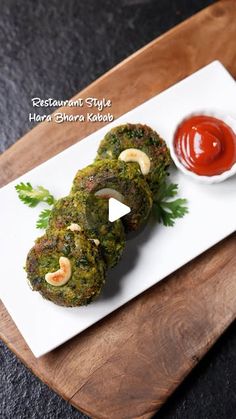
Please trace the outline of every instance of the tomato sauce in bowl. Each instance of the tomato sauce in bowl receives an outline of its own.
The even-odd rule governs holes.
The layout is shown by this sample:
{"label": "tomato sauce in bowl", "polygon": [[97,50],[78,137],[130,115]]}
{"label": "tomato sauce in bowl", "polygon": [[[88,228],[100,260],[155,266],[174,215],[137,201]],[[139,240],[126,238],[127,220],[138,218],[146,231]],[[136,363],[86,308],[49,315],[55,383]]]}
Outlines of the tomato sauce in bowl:
{"label": "tomato sauce in bowl", "polygon": [[197,181],[210,184],[214,183],[218,183],[236,174],[236,119],[229,115],[214,111],[205,111],[195,112],[188,115],[180,121],[173,132],[171,141],[169,145],[172,159],[177,167],[181,171],[186,175]]}
{"label": "tomato sauce in bowl", "polygon": [[175,153],[179,160],[185,167],[188,170],[202,176],[211,176],[218,175],[226,171],[230,170],[236,161],[236,135],[230,126],[221,120],[212,116],[202,115],[195,115],[183,121],[178,127],[174,137],[174,145]]}

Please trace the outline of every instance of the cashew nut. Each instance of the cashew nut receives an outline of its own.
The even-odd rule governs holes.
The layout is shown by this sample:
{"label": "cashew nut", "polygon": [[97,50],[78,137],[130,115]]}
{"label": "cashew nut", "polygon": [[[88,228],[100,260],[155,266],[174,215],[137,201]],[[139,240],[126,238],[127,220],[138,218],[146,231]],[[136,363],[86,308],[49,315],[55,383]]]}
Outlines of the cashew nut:
{"label": "cashew nut", "polygon": [[70,226],[67,227],[67,229],[72,231],[73,232],[78,232],[76,231],[80,232],[82,230],[80,226],[79,225],[75,223],[71,223]]}
{"label": "cashew nut", "polygon": [[71,264],[69,259],[65,257],[60,257],[59,260],[60,269],[59,269],[55,272],[51,273],[47,273],[45,276],[45,280],[51,285],[56,286],[61,286],[66,284],[69,280],[71,276]]}
{"label": "cashew nut", "polygon": [[98,245],[99,247],[100,242],[99,239],[95,239],[97,238],[93,239],[88,239],[89,241],[93,241],[97,247]]}
{"label": "cashew nut", "polygon": [[125,162],[136,162],[139,164],[141,171],[143,175],[147,175],[149,173],[150,169],[150,164],[151,166],[150,160],[146,153],[138,149],[133,148],[129,148],[122,151],[119,156],[119,159]]}
{"label": "cashew nut", "polygon": [[95,193],[96,196],[99,196],[105,198],[113,198],[121,202],[122,203],[124,202],[124,198],[122,194],[114,189],[110,188],[103,188]]}

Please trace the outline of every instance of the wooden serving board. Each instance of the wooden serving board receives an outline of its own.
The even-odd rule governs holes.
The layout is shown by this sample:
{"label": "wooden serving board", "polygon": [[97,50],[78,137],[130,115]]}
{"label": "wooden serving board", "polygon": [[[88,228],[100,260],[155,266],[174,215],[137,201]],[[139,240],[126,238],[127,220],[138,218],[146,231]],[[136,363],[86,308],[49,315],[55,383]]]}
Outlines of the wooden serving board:
{"label": "wooden serving board", "polygon": [[[184,267],[64,345],[39,359],[35,359],[4,307],[0,302],[0,336],[15,353],[32,371],[70,403],[94,418],[111,419],[149,418],[155,413],[221,334],[236,317],[236,238],[234,234]],[[236,51],[235,47],[236,31],[236,1],[226,0],[209,7],[157,39],[110,71],[76,96],[85,97],[111,98],[113,103],[112,112],[117,117],[170,86],[215,59],[219,59],[232,74],[236,77]],[[60,124],[44,123],[39,125],[26,135],[0,157],[0,184],[5,184],[99,128],[101,124],[89,123],[78,124],[74,123]],[[69,108],[62,111],[73,113],[76,109]]]}

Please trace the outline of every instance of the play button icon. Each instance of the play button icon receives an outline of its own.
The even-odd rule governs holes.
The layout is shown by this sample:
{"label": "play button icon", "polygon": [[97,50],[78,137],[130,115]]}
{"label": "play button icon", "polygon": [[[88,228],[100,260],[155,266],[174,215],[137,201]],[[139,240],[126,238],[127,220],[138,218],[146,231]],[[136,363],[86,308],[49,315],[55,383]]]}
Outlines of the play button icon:
{"label": "play button icon", "polygon": [[128,206],[113,198],[109,198],[109,210],[108,217],[110,222],[113,222],[119,219],[130,212],[131,210],[132,209]]}

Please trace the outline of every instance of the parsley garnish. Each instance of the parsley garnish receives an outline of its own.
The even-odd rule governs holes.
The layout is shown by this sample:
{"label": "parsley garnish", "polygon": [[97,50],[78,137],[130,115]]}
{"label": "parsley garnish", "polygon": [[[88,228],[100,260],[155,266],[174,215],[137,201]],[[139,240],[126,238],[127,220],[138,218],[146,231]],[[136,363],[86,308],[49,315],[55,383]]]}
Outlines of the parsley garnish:
{"label": "parsley garnish", "polygon": [[21,201],[23,202],[30,207],[34,207],[38,205],[41,202],[47,203],[49,205],[53,205],[55,201],[55,199],[50,193],[48,190],[41,186],[37,186],[36,188],[33,188],[31,184],[29,182],[25,183],[21,182],[21,183],[15,186],[15,188]]}
{"label": "parsley garnish", "polygon": [[[22,202],[30,207],[36,207],[40,203],[45,203],[50,206],[54,204],[56,200],[51,193],[47,189],[42,186],[38,186],[34,188],[29,182],[25,183],[21,182],[21,183],[15,186],[18,196]],[[42,229],[46,229],[48,225],[49,218],[51,213],[51,209],[50,208],[42,210],[36,223],[36,228]]]}
{"label": "parsley garnish", "polygon": [[158,192],[154,198],[153,209],[154,214],[157,218],[159,222],[164,224],[166,226],[173,226],[175,223],[175,219],[184,217],[184,215],[188,213],[187,200],[179,198],[174,200],[170,201],[170,199],[176,196],[178,192],[178,184],[168,184],[164,181],[160,186]]}
{"label": "parsley garnish", "polygon": [[36,223],[36,228],[41,229],[45,229],[47,228],[49,219],[51,214],[51,209],[44,209],[39,215],[39,217]]}

